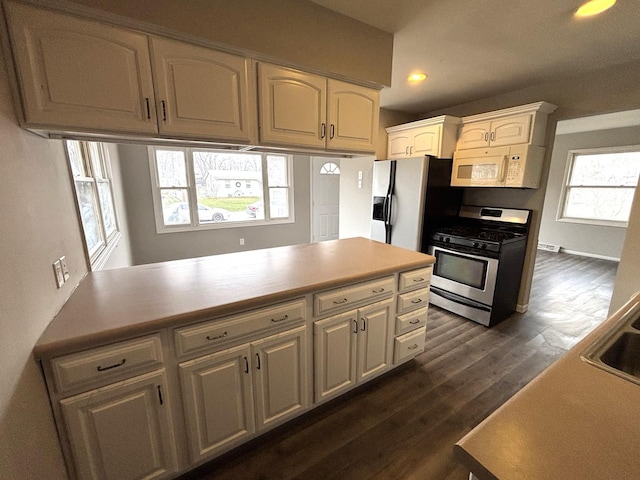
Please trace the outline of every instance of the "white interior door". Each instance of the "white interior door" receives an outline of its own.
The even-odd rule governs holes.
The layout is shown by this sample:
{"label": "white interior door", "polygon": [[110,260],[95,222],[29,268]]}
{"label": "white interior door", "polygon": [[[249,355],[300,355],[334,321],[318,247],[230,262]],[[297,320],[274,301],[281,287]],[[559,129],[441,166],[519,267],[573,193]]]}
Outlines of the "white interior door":
{"label": "white interior door", "polygon": [[312,211],[313,225],[312,238],[314,242],[339,239],[339,203],[340,181],[340,160],[332,158],[312,157]]}

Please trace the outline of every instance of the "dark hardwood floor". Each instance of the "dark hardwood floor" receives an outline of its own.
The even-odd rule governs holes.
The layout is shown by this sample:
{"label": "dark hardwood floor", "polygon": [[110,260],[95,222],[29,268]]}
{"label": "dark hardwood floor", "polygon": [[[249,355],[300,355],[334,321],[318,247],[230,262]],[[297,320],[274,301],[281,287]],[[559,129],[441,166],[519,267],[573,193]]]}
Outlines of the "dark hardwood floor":
{"label": "dark hardwood floor", "polygon": [[426,351],[412,362],[312,412],[253,441],[183,477],[190,480],[263,479],[395,479],[466,480],[469,473],[454,460],[452,450],[454,443],[519,390],[603,320],[607,313],[617,268],[617,262],[538,251],[528,313],[513,316],[489,329],[431,305],[428,319]]}

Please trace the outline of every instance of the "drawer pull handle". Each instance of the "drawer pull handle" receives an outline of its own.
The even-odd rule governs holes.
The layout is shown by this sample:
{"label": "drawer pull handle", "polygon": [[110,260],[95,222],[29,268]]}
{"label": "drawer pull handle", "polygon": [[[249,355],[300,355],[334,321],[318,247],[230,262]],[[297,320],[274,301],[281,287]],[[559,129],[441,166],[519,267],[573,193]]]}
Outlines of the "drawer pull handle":
{"label": "drawer pull handle", "polygon": [[119,367],[125,364],[126,360],[126,358],[121,360],[121,362],[108,366],[104,367],[100,366],[97,366],[97,371],[101,372],[104,371]]}
{"label": "drawer pull handle", "polygon": [[259,353],[256,353],[257,361],[257,369],[260,370],[261,368],[261,362]]}
{"label": "drawer pull handle", "polygon": [[380,288],[378,289],[372,289],[372,293],[376,294],[385,292],[386,291],[385,288]]}
{"label": "drawer pull handle", "polygon": [[288,314],[285,314],[284,317],[278,319],[272,318],[271,317],[271,322],[273,322],[275,323],[284,321],[288,319]]}
{"label": "drawer pull handle", "polygon": [[354,332],[352,332],[358,334],[358,324],[356,319],[353,319],[354,325]]}
{"label": "drawer pull handle", "polygon": [[422,277],[417,278],[413,279],[413,282],[420,283],[418,282],[423,282],[425,279]]}
{"label": "drawer pull handle", "polygon": [[349,299],[345,298],[341,300],[334,300],[333,303],[337,305],[346,303],[348,300]]}
{"label": "drawer pull handle", "polygon": [[224,338],[226,337],[228,333],[225,331],[224,333],[220,335],[214,336],[213,337],[208,335],[206,337],[207,340],[212,341]]}
{"label": "drawer pull handle", "polygon": [[413,350],[419,347],[418,344],[414,344],[414,345],[408,347],[407,346],[408,350]]}
{"label": "drawer pull handle", "polygon": [[148,96],[146,99],[145,97],[146,111],[147,119],[149,119],[151,118],[150,113],[150,104]]}
{"label": "drawer pull handle", "polygon": [[417,324],[421,322],[421,320],[420,319],[416,319],[409,322],[411,324]]}
{"label": "drawer pull handle", "polygon": [[422,302],[422,299],[418,298],[418,299],[411,300],[411,303],[414,304],[418,304]]}
{"label": "drawer pull handle", "polygon": [[245,373],[249,373],[249,365],[247,357],[245,355],[244,359],[245,363]]}
{"label": "drawer pull handle", "polygon": [[363,317],[362,320],[362,326],[361,330],[364,331],[366,330],[366,321],[367,319]]}

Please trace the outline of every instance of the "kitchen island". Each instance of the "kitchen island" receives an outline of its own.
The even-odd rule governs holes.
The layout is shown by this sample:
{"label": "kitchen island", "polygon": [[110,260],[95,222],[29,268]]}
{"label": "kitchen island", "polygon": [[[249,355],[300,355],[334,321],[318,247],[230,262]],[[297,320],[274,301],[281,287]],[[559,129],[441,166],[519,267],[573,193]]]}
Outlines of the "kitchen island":
{"label": "kitchen island", "polygon": [[640,385],[618,376],[587,362],[581,357],[589,347],[609,334],[623,318],[624,314],[640,301],[639,292],[628,303],[458,442],[454,448],[454,455],[480,480],[534,480],[639,479],[640,465],[637,454],[640,443],[640,416],[637,409],[640,404]]}
{"label": "kitchen island", "polygon": [[123,480],[172,478],[386,372],[411,359],[424,350],[432,256],[360,238],[355,238],[174,261],[92,273],[85,277],[34,347],[34,356],[41,362],[70,478],[87,479],[116,478]]}

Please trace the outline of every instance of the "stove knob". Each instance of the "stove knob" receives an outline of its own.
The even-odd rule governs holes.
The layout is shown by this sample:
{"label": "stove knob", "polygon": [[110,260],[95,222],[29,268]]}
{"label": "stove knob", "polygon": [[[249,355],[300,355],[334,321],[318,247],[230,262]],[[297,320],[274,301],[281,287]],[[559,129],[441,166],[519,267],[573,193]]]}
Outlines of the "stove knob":
{"label": "stove knob", "polygon": [[480,247],[481,249],[485,249],[487,248],[487,244],[485,243],[483,243]]}
{"label": "stove knob", "polygon": [[444,237],[443,236],[439,236],[439,241],[442,241],[440,242],[444,241]]}
{"label": "stove knob", "polygon": [[450,238],[448,237],[447,236],[444,240],[445,243],[449,243],[450,242]]}
{"label": "stove knob", "polygon": [[478,248],[480,246],[478,242],[473,242],[472,245],[474,248]]}

